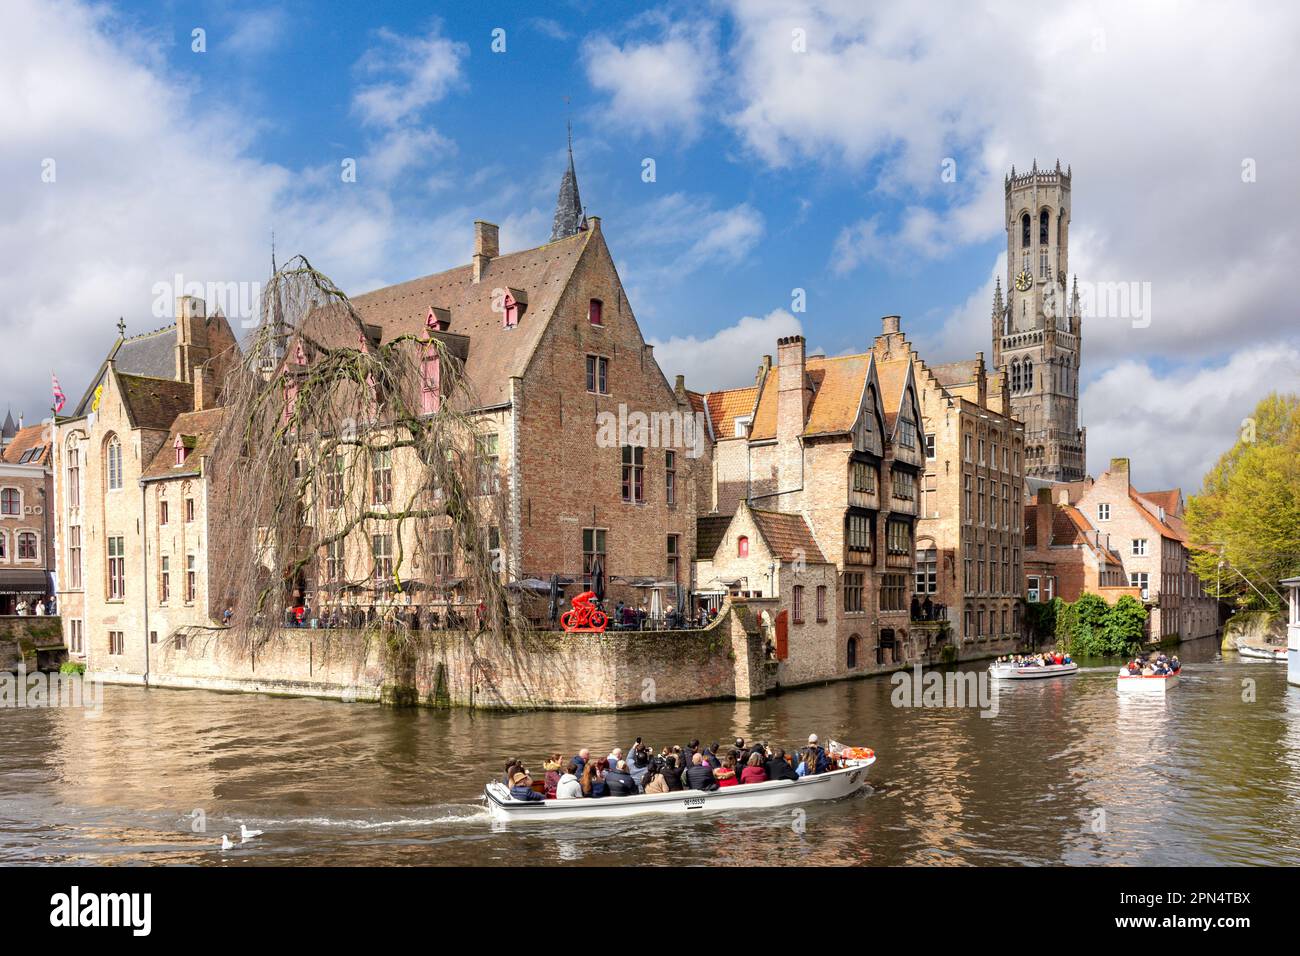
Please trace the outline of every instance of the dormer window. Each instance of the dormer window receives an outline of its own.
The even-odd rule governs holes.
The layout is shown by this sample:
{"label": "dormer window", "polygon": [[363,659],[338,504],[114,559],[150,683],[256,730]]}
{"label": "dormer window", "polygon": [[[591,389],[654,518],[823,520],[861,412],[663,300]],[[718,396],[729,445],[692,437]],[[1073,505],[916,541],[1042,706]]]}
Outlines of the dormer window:
{"label": "dormer window", "polygon": [[527,297],[523,291],[515,289],[507,289],[502,300],[503,328],[511,328],[516,327],[527,306]]}
{"label": "dormer window", "polygon": [[601,300],[593,298],[589,303],[589,321],[592,326],[603,326],[603,304]]}
{"label": "dormer window", "polygon": [[182,466],[186,461],[188,456],[194,445],[194,438],[178,434],[173,444],[175,456],[175,466]]}

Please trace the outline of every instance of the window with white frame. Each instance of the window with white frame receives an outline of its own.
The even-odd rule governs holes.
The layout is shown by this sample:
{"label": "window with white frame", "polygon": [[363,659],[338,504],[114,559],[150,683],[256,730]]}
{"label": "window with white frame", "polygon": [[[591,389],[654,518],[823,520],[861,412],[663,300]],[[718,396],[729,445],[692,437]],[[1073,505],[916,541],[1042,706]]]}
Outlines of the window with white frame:
{"label": "window with white frame", "polygon": [[1105,521],[1110,519],[1110,503],[1098,503],[1098,520]]}
{"label": "window with white frame", "polygon": [[1132,555],[1137,556],[1147,556],[1147,551],[1148,539],[1132,539],[1131,548]]}

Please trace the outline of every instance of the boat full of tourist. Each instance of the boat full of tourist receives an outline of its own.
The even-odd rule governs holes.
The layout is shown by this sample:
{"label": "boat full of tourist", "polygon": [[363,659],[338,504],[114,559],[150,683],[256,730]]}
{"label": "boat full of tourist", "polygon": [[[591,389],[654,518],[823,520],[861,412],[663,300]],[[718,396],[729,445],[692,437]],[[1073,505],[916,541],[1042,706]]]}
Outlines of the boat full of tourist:
{"label": "boat full of tourist", "polygon": [[1237,646],[1236,650],[1240,657],[1256,660],[1263,660],[1284,663],[1288,662],[1288,649],[1284,647],[1264,647],[1243,644]]}
{"label": "boat full of tourist", "polygon": [[1151,658],[1137,657],[1121,667],[1117,676],[1117,689],[1119,693],[1127,694],[1132,693],[1163,694],[1178,685],[1180,680],[1181,664],[1177,656],[1167,657],[1162,652]]}
{"label": "boat full of tourist", "polygon": [[1051,653],[1044,653],[1028,655],[1015,655],[999,658],[988,667],[992,677],[1001,680],[1026,680],[1052,678],[1072,675],[1078,672],[1078,666],[1068,654],[1059,651]]}
{"label": "boat full of tourist", "polygon": [[511,760],[502,778],[487,783],[483,799],[493,819],[522,823],[618,819],[651,814],[702,815],[789,806],[846,797],[866,787],[868,768],[877,760],[870,748],[846,746],[830,740],[823,748],[814,733],[806,746],[788,756],[783,749],[737,739],[732,747],[722,748],[717,741],[702,747],[697,739],[685,745],[656,749],[638,739],[626,752],[617,747],[606,757],[593,756],[587,748],[566,761],[557,753],[544,762],[545,778],[535,781],[521,762]]}

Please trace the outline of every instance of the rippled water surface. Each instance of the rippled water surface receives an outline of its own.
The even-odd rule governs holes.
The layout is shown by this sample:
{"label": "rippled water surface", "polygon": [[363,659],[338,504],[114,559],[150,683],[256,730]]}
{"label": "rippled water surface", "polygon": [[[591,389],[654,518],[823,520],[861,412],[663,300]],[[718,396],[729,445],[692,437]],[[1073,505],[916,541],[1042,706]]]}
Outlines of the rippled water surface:
{"label": "rippled water surface", "polygon": [[[1074,678],[1016,684],[997,690],[997,717],[983,718],[977,709],[894,708],[888,677],[782,694],[765,701],[721,703],[619,714],[500,714],[390,710],[368,705],[204,692],[108,687],[99,717],[76,710],[0,710],[0,863],[361,864],[620,863],[653,864],[785,863],[812,864],[1191,864],[1300,863],[1300,688],[1288,688],[1283,665],[1221,657],[1213,640],[1183,646],[1184,678],[1166,699],[1119,699],[1110,665],[1086,669]],[[749,811],[730,818],[698,817],[504,827],[490,821],[481,803],[482,786],[512,754],[538,772],[546,752],[625,747],[638,734],[653,744],[739,736],[789,745],[812,733],[877,748],[872,788],[844,801],[805,805],[804,833],[796,832],[789,809]],[[222,832],[236,834],[242,821],[266,835],[223,855],[218,849]],[[206,832],[193,833],[196,810],[206,818]]]}

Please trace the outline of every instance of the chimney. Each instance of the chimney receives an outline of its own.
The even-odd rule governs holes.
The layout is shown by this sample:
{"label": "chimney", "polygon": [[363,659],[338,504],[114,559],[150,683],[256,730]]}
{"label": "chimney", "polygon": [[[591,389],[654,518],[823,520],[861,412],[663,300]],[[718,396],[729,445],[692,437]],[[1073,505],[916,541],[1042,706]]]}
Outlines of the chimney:
{"label": "chimney", "polygon": [[764,354],[756,374],[755,383],[756,386],[761,385],[765,377],[772,367],[772,355]]}
{"label": "chimney", "polygon": [[898,315],[887,315],[882,318],[882,330],[883,334],[895,334],[900,332],[900,327],[901,317]]}
{"label": "chimney", "polygon": [[195,366],[193,373],[194,399],[194,411],[202,411],[216,406],[216,385],[214,371],[206,364]]}
{"label": "chimney", "polygon": [[1035,526],[1037,545],[1038,549],[1047,550],[1052,545],[1052,529],[1054,522],[1054,514],[1055,506],[1053,502],[1052,489],[1048,488],[1039,488],[1037,495],[1037,506],[1035,510]]}
{"label": "chimney", "polygon": [[1063,507],[1070,505],[1069,494],[1069,489],[1063,487],[1055,489],[1056,493],[1056,500],[1058,504]]}
{"label": "chimney", "polygon": [[473,273],[473,282],[478,284],[491,259],[499,256],[499,230],[498,226],[483,220],[475,220],[474,224],[475,240],[474,252],[472,261]]}
{"label": "chimney", "polygon": [[1109,470],[1113,473],[1128,476],[1130,469],[1130,459],[1126,458],[1111,458]]}
{"label": "chimney", "polygon": [[782,474],[799,474],[792,468],[802,453],[797,440],[802,436],[807,420],[809,393],[806,382],[806,344],[803,335],[794,335],[778,339],[777,360],[777,439],[781,446]]}
{"label": "chimney", "polygon": [[181,295],[176,298],[175,323],[176,330],[175,363],[175,377],[177,381],[194,382],[194,369],[208,360],[210,356],[207,338],[206,309],[204,300],[195,296]]}

